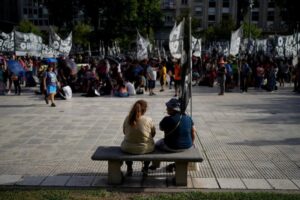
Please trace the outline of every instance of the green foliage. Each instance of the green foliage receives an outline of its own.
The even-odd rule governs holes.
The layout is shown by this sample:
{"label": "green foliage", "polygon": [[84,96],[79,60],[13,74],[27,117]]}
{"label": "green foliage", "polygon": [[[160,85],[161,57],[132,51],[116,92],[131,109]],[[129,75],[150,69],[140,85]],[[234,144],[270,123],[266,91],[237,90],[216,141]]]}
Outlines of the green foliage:
{"label": "green foliage", "polygon": [[261,36],[262,32],[263,31],[254,24],[245,23],[241,26],[243,26],[243,37],[246,38],[250,38],[250,37],[254,39],[259,38]]}
{"label": "green foliage", "polygon": [[227,18],[229,19],[223,20],[222,19],[221,23],[215,26],[211,26],[207,28],[204,32],[204,36],[207,41],[218,40],[230,40],[231,34],[231,32],[235,30],[236,26],[235,23],[231,17]]}
{"label": "green foliage", "polygon": [[82,23],[78,23],[80,24],[75,25],[73,31],[73,42],[80,45],[87,46],[89,43],[89,36],[92,31],[92,27],[90,25]]}
{"label": "green foliage", "polygon": [[21,20],[17,29],[17,31],[19,31],[25,33],[33,33],[37,35],[42,36],[42,33],[40,29],[32,23],[30,21],[26,20],[22,20],[22,22]]}

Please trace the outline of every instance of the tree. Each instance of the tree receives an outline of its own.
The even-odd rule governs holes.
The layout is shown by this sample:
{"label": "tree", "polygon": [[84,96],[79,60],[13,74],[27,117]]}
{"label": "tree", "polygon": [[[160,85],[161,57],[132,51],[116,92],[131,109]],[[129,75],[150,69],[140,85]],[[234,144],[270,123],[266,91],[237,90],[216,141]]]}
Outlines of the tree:
{"label": "tree", "polygon": [[78,23],[80,24],[75,25],[73,31],[73,40],[74,44],[76,44],[84,46],[88,46],[89,42],[90,34],[92,31],[92,27],[90,25],[82,23]]}
{"label": "tree", "polygon": [[205,39],[208,41],[217,40],[229,40],[231,36],[231,32],[236,29],[236,25],[234,21],[231,17],[228,17],[228,19],[222,20],[220,24],[213,26],[207,28],[204,32]]}
{"label": "tree", "polygon": [[251,37],[253,39],[259,38],[261,36],[262,30],[255,25],[250,23],[251,24],[247,23],[244,23],[243,26],[243,32],[244,38],[249,38]]}
{"label": "tree", "polygon": [[158,28],[161,21],[160,4],[160,0],[113,0],[104,0],[100,1],[96,0],[90,0],[88,1],[82,1],[81,4],[85,7],[86,15],[91,21],[91,23],[95,29],[93,40],[100,40],[104,41],[106,47],[110,45],[116,39],[126,38],[126,42],[129,38],[136,39],[136,32],[137,28],[143,35],[148,35],[150,38],[154,29]]}
{"label": "tree", "polygon": [[33,33],[37,35],[42,36],[42,33],[40,29],[32,23],[30,21],[26,20],[22,20],[22,22],[21,20],[17,29],[19,31],[25,33]]}

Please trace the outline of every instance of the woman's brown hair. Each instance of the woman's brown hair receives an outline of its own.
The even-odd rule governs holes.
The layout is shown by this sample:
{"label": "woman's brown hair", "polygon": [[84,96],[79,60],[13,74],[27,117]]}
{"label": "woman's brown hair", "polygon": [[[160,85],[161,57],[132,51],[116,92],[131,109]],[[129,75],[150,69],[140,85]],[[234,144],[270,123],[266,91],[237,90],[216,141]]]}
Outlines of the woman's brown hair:
{"label": "woman's brown hair", "polygon": [[147,102],[143,100],[138,100],[138,102],[137,100],[131,109],[129,113],[128,119],[131,126],[135,126],[137,122],[138,119],[146,112],[147,108]]}

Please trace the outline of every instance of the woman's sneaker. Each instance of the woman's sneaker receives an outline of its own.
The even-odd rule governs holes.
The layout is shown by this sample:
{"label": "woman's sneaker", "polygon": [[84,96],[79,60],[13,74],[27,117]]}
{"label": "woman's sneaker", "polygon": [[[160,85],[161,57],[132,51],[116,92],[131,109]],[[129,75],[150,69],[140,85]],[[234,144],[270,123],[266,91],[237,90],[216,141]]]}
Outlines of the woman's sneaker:
{"label": "woman's sneaker", "polygon": [[51,107],[55,107],[57,106],[53,103],[52,102]]}
{"label": "woman's sneaker", "polygon": [[49,104],[48,96],[47,98],[45,95],[44,99],[47,105],[48,104]]}

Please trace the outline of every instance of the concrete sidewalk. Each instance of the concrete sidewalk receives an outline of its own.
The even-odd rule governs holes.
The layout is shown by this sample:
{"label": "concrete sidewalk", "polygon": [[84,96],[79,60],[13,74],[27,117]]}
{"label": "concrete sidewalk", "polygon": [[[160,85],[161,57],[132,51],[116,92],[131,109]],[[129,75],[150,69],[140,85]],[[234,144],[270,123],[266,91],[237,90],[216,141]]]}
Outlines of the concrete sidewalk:
{"label": "concrete sidewalk", "polygon": [[[90,157],[99,145],[120,145],[123,138],[122,129],[122,123],[133,103],[139,99],[146,99],[149,104],[149,109],[146,114],[152,117],[157,127],[159,122],[166,113],[164,103],[172,97],[174,90],[167,90],[161,93],[157,87],[155,96],[144,95],[126,98],[104,97],[86,98],[77,94],[69,101],[59,100],[55,108],[46,105],[41,96],[35,95],[31,89],[27,89],[21,96],[0,96],[0,185],[38,186],[101,187],[112,187],[106,184],[107,168],[107,163],[91,161]],[[227,93],[223,96],[217,96],[218,88],[199,87],[193,87],[192,116],[198,131],[197,146],[201,151],[205,161],[199,164],[199,171],[189,171],[189,184],[186,188],[194,189],[203,188],[210,189],[283,190],[300,191],[300,96],[293,93],[291,87],[281,88],[277,91],[272,93],[251,89],[246,95],[238,92]],[[150,173],[146,179],[141,176],[141,164],[137,161],[134,166],[134,177],[126,178],[122,188],[183,189],[173,185],[171,180],[172,174],[166,173],[164,167],[157,171]],[[163,137],[163,133],[158,130],[157,140]],[[122,170],[126,170],[124,164]]]}

